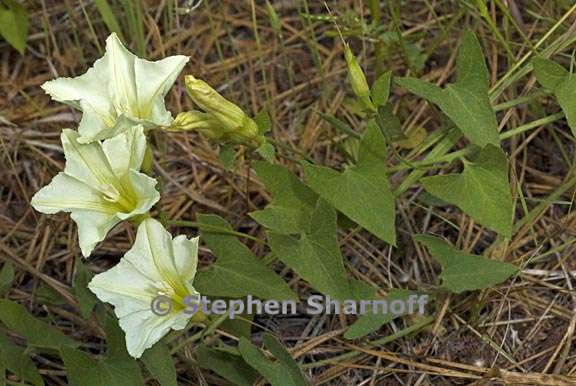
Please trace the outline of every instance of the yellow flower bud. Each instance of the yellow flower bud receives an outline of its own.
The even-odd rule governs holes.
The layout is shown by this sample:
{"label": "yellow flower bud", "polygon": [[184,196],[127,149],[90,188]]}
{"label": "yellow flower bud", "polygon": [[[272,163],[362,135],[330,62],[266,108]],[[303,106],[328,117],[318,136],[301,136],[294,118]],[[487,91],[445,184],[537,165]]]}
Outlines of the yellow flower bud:
{"label": "yellow flower bud", "polygon": [[[195,78],[194,76],[189,75],[185,77],[185,82],[188,93],[195,104],[204,111],[204,113],[196,111],[185,113],[180,119],[183,129],[194,129],[200,131],[210,138],[225,141],[231,141],[241,143],[250,143],[258,145],[264,142],[264,138],[259,134],[257,124],[241,109],[236,105],[226,99],[204,81]],[[177,118],[175,123],[177,123],[181,113]]]}
{"label": "yellow flower bud", "polygon": [[348,69],[348,72],[352,88],[354,93],[361,101],[366,109],[373,111],[377,110],[370,98],[370,89],[363,71],[348,45],[345,46],[345,57]]}

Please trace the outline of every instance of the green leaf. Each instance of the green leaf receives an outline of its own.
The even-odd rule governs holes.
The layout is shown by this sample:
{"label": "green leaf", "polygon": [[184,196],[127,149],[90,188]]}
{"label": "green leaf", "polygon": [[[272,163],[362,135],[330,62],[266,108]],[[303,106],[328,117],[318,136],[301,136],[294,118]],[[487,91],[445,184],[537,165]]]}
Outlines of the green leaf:
{"label": "green leaf", "polygon": [[276,161],[276,150],[274,146],[274,145],[269,142],[265,142],[256,149],[256,152],[262,156],[267,162],[271,163],[275,163]]}
{"label": "green leaf", "polygon": [[[343,336],[347,339],[357,339],[376,331],[384,325],[401,316],[390,312],[388,313],[372,313],[370,306],[367,312],[359,316],[355,323],[352,324],[347,330]],[[387,297],[383,299],[389,303],[395,300],[407,301],[411,295],[418,295],[414,292],[403,289],[391,289],[389,292]],[[372,294],[368,293],[364,293],[364,296],[355,297],[358,300],[373,300],[378,299],[372,289]],[[361,283],[365,286],[368,286],[364,283]]]}
{"label": "green leaf", "polygon": [[355,131],[348,125],[334,116],[326,113],[318,112],[318,113],[322,119],[329,123],[335,128],[343,133],[347,134],[355,138],[360,138],[360,134]]}
{"label": "green leaf", "polygon": [[395,229],[395,214],[394,197],[390,189],[386,172],[386,142],[382,133],[376,125],[369,125],[363,136],[360,146],[358,163],[354,166],[346,168],[342,174],[326,167],[305,164],[304,168],[307,182],[312,189],[337,209],[366,229],[388,243],[395,245],[396,240]]}
{"label": "green leaf", "polygon": [[0,273],[0,298],[7,294],[12,285],[14,278],[14,270],[13,265],[9,262],[5,262]]}
{"label": "green leaf", "polygon": [[447,85],[444,89],[434,85],[415,78],[401,78],[395,80],[399,85],[437,105],[454,123],[471,142],[481,147],[491,144],[496,146],[500,144],[495,113],[490,104],[488,93],[489,85],[488,70],[482,52],[480,44],[472,32],[468,31],[463,36],[457,59],[457,72],[458,78],[456,83]]}
{"label": "green leaf", "polygon": [[380,76],[373,84],[371,90],[371,96],[372,100],[377,107],[383,106],[387,104],[389,97],[390,90],[391,86],[391,79],[392,75],[391,71],[387,71]]}
{"label": "green leaf", "polygon": [[225,170],[230,170],[233,166],[236,155],[235,146],[231,144],[222,144],[224,145],[220,145],[219,156],[219,158],[223,165]]}
{"label": "green leaf", "polygon": [[29,20],[28,13],[24,7],[18,2],[14,0],[3,0],[0,4],[0,35],[13,47],[22,55],[25,51],[28,34]]}
{"label": "green leaf", "polygon": [[73,279],[73,292],[75,297],[78,301],[81,314],[85,319],[89,318],[95,305],[99,302],[96,296],[87,288],[88,284],[92,278],[92,275],[83,263],[82,259],[78,257],[75,263],[75,271]]}
{"label": "green leaf", "polygon": [[266,162],[255,162],[254,167],[258,176],[264,183],[270,193],[274,196],[274,200],[266,209],[250,213],[250,216],[267,228],[277,233],[288,234],[296,234],[306,227],[310,220],[310,212],[314,209],[318,196],[309,188],[304,184],[284,166],[270,164]]}
{"label": "green leaf", "polygon": [[265,357],[262,352],[245,338],[241,338],[239,348],[243,358],[246,362],[264,376],[269,383],[273,386],[304,386],[309,384],[299,367],[290,354],[276,339],[269,334],[265,334],[263,339],[265,345],[278,361],[273,362]]}
{"label": "green leaf", "polygon": [[[6,369],[17,376],[22,380],[37,386],[43,386],[44,382],[33,361],[26,355],[25,350],[11,341],[1,329],[0,332],[0,370]],[[0,371],[0,385],[4,379],[4,371]]]}
{"label": "green leaf", "polygon": [[431,255],[437,259],[442,267],[442,273],[440,276],[444,287],[455,293],[483,289],[491,287],[504,281],[514,274],[518,271],[517,267],[509,263],[491,260],[482,256],[474,255],[465,253],[455,248],[441,239],[437,237],[426,235],[415,235],[415,240],[425,245],[428,249]]}
{"label": "green leaf", "polygon": [[140,368],[136,360],[130,357],[127,352],[125,346],[124,334],[117,325],[117,321],[112,316],[106,316],[104,321],[107,338],[107,346],[108,350],[106,358],[99,360],[84,352],[79,350],[67,347],[62,347],[60,351],[67,372],[69,386],[141,386],[145,384],[141,374]]}
{"label": "green leaf", "polygon": [[0,320],[5,324],[7,328],[20,335],[26,338],[28,345],[46,348],[58,349],[62,346],[69,346],[73,347],[79,344],[50,325],[37,319],[26,310],[24,306],[9,300],[0,300]]}
{"label": "green leaf", "polygon": [[123,35],[118,22],[110,5],[108,0],[94,0],[94,4],[96,7],[108,29],[111,32],[115,32],[123,42],[126,42]]}
{"label": "green leaf", "polygon": [[258,259],[253,255],[251,251],[234,236],[205,230],[210,227],[232,230],[231,226],[223,219],[216,215],[208,215],[198,214],[198,222],[208,227],[202,229],[202,238],[211,250],[218,258],[216,262],[212,264],[208,271],[198,272],[194,285],[197,290],[204,295],[213,296],[231,297],[236,298],[251,295],[266,299],[282,300],[287,299],[297,300],[297,296],[277,274],[268,268]]}
{"label": "green leaf", "polygon": [[541,85],[552,91],[567,118],[568,124],[574,136],[576,136],[576,75],[569,72],[560,65],[552,61],[542,58],[535,58],[532,62],[536,78]]}
{"label": "green leaf", "polygon": [[349,299],[351,295],[345,268],[336,235],[337,227],[335,210],[325,201],[320,199],[310,214],[311,217],[309,223],[305,224],[298,235],[288,235],[277,233],[273,231],[268,232],[269,245],[275,254],[299,275],[321,293],[329,295],[336,299]]}
{"label": "green leaf", "polygon": [[258,131],[259,135],[263,135],[269,131],[270,131],[272,123],[269,115],[267,109],[262,109],[264,110],[259,111],[255,117],[254,116],[254,121],[255,121],[258,128]]}
{"label": "green leaf", "polygon": [[488,144],[480,153],[474,162],[465,162],[464,171],[459,174],[449,174],[422,178],[421,183],[428,192],[444,201],[454,204],[481,224],[508,238],[511,238],[514,207],[508,179],[506,154],[499,148]]}
{"label": "green leaf", "polygon": [[178,386],[177,379],[177,373],[172,358],[172,354],[166,345],[162,342],[158,342],[151,348],[145,351],[142,357],[142,359],[151,375],[158,381],[161,386]]}
{"label": "green leaf", "polygon": [[255,382],[258,377],[257,373],[239,356],[223,351],[209,348],[203,345],[198,348],[197,355],[198,363],[200,367],[212,370],[217,374],[238,386],[250,386]]}

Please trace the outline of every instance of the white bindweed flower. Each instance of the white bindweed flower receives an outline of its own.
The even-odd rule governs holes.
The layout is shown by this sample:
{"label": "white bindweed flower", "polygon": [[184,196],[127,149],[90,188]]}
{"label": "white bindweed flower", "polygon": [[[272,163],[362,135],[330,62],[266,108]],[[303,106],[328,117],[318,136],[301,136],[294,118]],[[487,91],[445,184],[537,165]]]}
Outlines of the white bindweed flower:
{"label": "white bindweed flower", "polygon": [[146,140],[142,126],[139,125],[103,142],[95,142],[88,144],[79,144],[77,131],[64,129],[61,136],[66,162],[64,171],[56,175],[50,183],[35,194],[32,200],[32,206],[40,212],[51,214],[61,211],[71,212],[71,216],[78,226],[79,241],[82,253],[85,257],[89,256],[97,243],[103,240],[108,232],[121,221],[145,214],[161,197],[156,189],[156,180],[140,172],[146,148]]}
{"label": "white bindweed flower", "polygon": [[[143,221],[138,229],[135,243],[115,267],[94,277],[87,287],[102,301],[113,305],[121,327],[125,333],[127,349],[131,356],[138,358],[171,330],[183,330],[193,315],[182,311],[187,308],[186,299],[190,296],[199,296],[192,285],[197,266],[198,238],[188,239],[183,235],[173,238],[158,221],[150,218]],[[166,315],[159,315],[151,310],[153,303],[160,295],[170,300],[172,308]]]}
{"label": "white bindweed flower", "polygon": [[188,60],[187,56],[173,56],[154,62],[138,58],[123,46],[117,35],[113,33],[106,39],[106,53],[83,75],[73,78],[59,78],[45,83],[41,86],[54,100],[68,104],[82,111],[83,115],[79,127],[79,143],[87,143],[112,137],[117,134],[136,124],[141,124],[146,128],[169,126],[172,122],[172,115],[165,109],[164,98]]}

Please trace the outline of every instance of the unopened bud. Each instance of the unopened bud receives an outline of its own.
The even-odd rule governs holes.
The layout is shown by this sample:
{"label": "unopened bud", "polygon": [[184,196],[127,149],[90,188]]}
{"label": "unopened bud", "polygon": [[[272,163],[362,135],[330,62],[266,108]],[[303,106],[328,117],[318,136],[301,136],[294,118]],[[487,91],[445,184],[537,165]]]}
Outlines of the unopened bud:
{"label": "unopened bud", "polygon": [[207,136],[212,138],[232,141],[242,143],[253,143],[260,144],[264,140],[259,134],[257,125],[245,112],[236,105],[226,99],[204,81],[195,78],[194,76],[189,75],[185,77],[185,82],[188,93],[195,104],[206,113],[195,112],[194,116],[189,117],[198,127],[194,128],[200,131],[212,130],[214,132]]}
{"label": "unopened bud", "polygon": [[365,108],[372,111],[376,111],[376,108],[370,98],[370,89],[363,71],[354,55],[348,45],[345,46],[345,57],[348,69],[348,72],[352,88],[354,93],[360,100],[363,104]]}

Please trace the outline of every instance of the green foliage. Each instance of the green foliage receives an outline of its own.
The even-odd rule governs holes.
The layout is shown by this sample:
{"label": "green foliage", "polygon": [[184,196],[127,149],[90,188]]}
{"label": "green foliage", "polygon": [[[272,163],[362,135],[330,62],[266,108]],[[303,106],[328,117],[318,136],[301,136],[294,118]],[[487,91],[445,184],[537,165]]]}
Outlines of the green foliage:
{"label": "green foliage", "polygon": [[320,199],[310,214],[309,222],[295,235],[280,234],[273,231],[268,232],[269,245],[274,253],[291,268],[312,285],[315,289],[336,299],[350,299],[350,291],[347,276],[337,238],[336,211],[325,201]]}
{"label": "green foliage", "polygon": [[109,31],[116,33],[123,42],[126,42],[121,30],[120,26],[108,1],[109,0],[94,0],[94,4],[101,16]]}
{"label": "green foliage", "polygon": [[388,102],[391,85],[392,74],[389,70],[383,74],[372,84],[371,91],[371,97],[376,107],[385,106]]}
{"label": "green foliage", "polygon": [[571,129],[574,136],[576,136],[576,75],[569,72],[560,65],[550,60],[542,58],[535,58],[532,62],[536,78],[541,85],[553,92],[567,118],[568,124]]}
{"label": "green foliage", "polygon": [[276,161],[276,150],[274,146],[274,145],[269,142],[264,142],[263,144],[259,146],[256,150],[256,152],[262,156],[267,162],[271,163],[275,163]]}
{"label": "green foliage", "polygon": [[443,286],[452,292],[457,293],[488,288],[504,281],[518,271],[517,267],[509,263],[491,260],[484,257],[465,253],[453,247],[441,239],[433,236],[425,235],[416,235],[415,239],[427,247],[431,255],[437,259],[442,267],[442,273],[440,276],[443,282]]}
{"label": "green foliage", "polygon": [[80,257],[77,257],[75,264],[75,271],[73,279],[73,292],[76,299],[78,301],[81,314],[84,318],[89,318],[95,305],[97,304],[98,300],[94,294],[87,287],[92,277],[92,275],[85,266]]}
{"label": "green foliage", "polygon": [[198,348],[197,353],[198,364],[203,368],[209,369],[236,385],[241,386],[251,386],[256,380],[258,376],[256,371],[245,362],[241,356],[232,354],[231,352],[209,348],[203,345]]}
{"label": "green foliage", "polygon": [[250,213],[250,216],[258,222],[275,233],[288,234],[297,234],[306,227],[310,220],[310,212],[314,209],[318,196],[310,189],[305,185],[285,167],[278,165],[272,165],[265,162],[255,162],[254,167],[259,177],[264,183],[269,191],[274,197],[274,201],[263,210]]}
{"label": "green foliage", "polygon": [[234,161],[236,156],[235,146],[232,144],[221,144],[219,150],[219,158],[223,165],[225,170],[231,170],[232,166],[234,165]]}
{"label": "green foliage", "polygon": [[[23,348],[15,344],[6,336],[5,332],[0,329],[0,370],[1,370],[6,369],[17,376],[20,379],[36,386],[43,386],[44,382],[34,363],[26,354]],[[4,372],[0,371],[0,385],[4,378]]]}
{"label": "green foliage", "polygon": [[263,109],[263,110],[259,111],[254,118],[254,120],[258,128],[258,133],[259,135],[263,135],[269,131],[271,130],[272,124],[270,116],[267,110]]}
{"label": "green foliage", "polygon": [[245,338],[241,338],[239,348],[243,358],[246,362],[264,376],[269,383],[273,386],[304,386],[309,384],[302,373],[298,365],[291,356],[289,352],[270,334],[265,334],[263,340],[265,345],[278,361],[273,362],[266,358],[262,352]]}
{"label": "green foliage", "polygon": [[9,262],[5,262],[0,272],[0,297],[3,297],[9,290],[12,285],[14,278],[14,270],[13,265]]}
{"label": "green foliage", "polygon": [[0,321],[9,329],[26,338],[28,345],[45,348],[58,349],[62,346],[68,346],[73,347],[79,345],[74,340],[65,335],[57,329],[42,321],[36,318],[27,311],[24,306],[12,301],[3,299],[5,300],[0,300]]}
{"label": "green foliage", "polygon": [[231,226],[223,219],[215,215],[206,215],[198,214],[198,223],[208,226],[202,229],[202,238],[211,250],[218,258],[216,262],[210,266],[209,271],[198,272],[194,285],[202,294],[210,296],[241,297],[249,294],[266,299],[297,299],[297,296],[280,277],[256,258],[248,248],[233,236],[207,230],[210,226],[225,229],[232,231]]}
{"label": "green foliage", "polygon": [[69,386],[142,386],[144,383],[138,363],[132,358],[128,354],[125,347],[124,335],[112,317],[106,317],[105,324],[108,351],[107,355],[104,359],[100,360],[95,359],[90,355],[79,350],[68,347],[62,347],[60,351],[67,371]]}
{"label": "green foliage", "polygon": [[444,89],[416,78],[400,78],[396,80],[399,85],[437,105],[456,125],[473,144],[483,147],[489,144],[499,146],[499,140],[496,117],[488,98],[489,84],[488,71],[479,42],[472,32],[468,31],[463,36],[457,60],[457,70],[458,78],[455,83],[447,85]]}
{"label": "green foliage", "polygon": [[440,199],[455,205],[471,216],[479,223],[491,229],[508,238],[511,238],[514,207],[508,180],[507,161],[505,154],[500,148],[488,144],[479,154],[474,162],[465,161],[464,171],[459,174],[440,175],[424,178],[420,181],[427,191]]}
{"label": "green foliage", "polygon": [[151,348],[145,351],[142,357],[142,359],[151,375],[158,381],[161,386],[178,386],[177,379],[177,373],[173,362],[171,353],[167,346],[163,342],[159,342]]}
{"label": "green foliage", "polygon": [[376,125],[369,125],[364,134],[361,142],[358,157],[358,162],[355,166],[346,168],[343,173],[339,173],[329,168],[307,164],[304,165],[307,183],[313,190],[337,209],[366,229],[385,241],[393,245],[396,241],[395,230],[395,214],[394,197],[390,189],[386,173],[386,142],[382,133]]}
{"label": "green foliage", "polygon": [[15,0],[4,0],[0,2],[0,35],[13,47],[22,55],[25,51],[28,34],[29,20],[28,12],[26,10],[20,3]]}
{"label": "green foliage", "polygon": [[[390,322],[401,315],[395,315],[391,313],[372,313],[371,308],[364,314],[359,316],[356,322],[349,327],[344,335],[345,339],[357,339],[376,331],[384,325]],[[385,300],[389,302],[396,300],[401,300],[406,301],[410,295],[415,295],[414,292],[402,289],[391,289]],[[374,295],[363,294],[358,298],[362,300],[377,299]]]}

